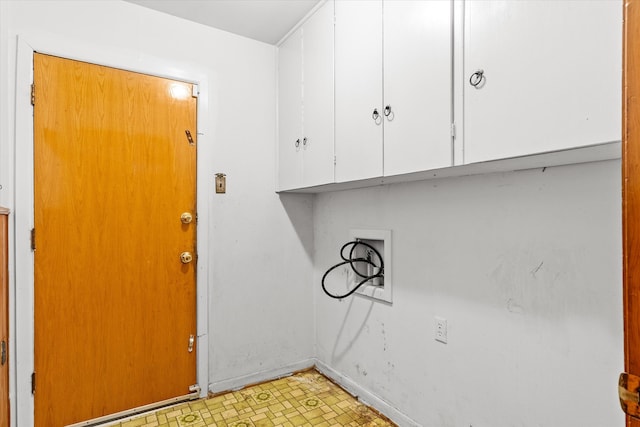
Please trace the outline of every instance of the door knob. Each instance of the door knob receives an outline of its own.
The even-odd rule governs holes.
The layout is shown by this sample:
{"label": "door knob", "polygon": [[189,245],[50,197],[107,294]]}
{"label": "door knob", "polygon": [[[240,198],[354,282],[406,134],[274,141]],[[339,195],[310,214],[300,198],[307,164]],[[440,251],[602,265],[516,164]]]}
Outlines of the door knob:
{"label": "door knob", "polygon": [[180,256],[180,259],[183,264],[187,264],[193,261],[193,255],[189,252],[182,252]]}
{"label": "door knob", "polygon": [[192,214],[188,212],[183,212],[180,218],[180,219],[183,224],[188,224],[192,222],[193,218]]}

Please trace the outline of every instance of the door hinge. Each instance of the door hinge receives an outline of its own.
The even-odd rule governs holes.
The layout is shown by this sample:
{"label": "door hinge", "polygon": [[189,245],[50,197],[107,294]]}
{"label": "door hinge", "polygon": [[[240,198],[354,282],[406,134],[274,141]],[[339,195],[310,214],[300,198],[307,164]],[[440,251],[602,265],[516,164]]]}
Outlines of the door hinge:
{"label": "door hinge", "polygon": [[456,137],[456,125],[457,124],[453,123],[451,125],[451,136],[454,140]]}
{"label": "door hinge", "polygon": [[199,86],[195,84],[193,84],[192,87],[192,97],[197,98],[199,95]]}
{"label": "door hinge", "polygon": [[7,345],[6,340],[3,339],[0,344],[0,366],[4,366],[6,364],[7,360]]}
{"label": "door hinge", "polygon": [[337,162],[337,156],[334,156],[334,166],[336,166]]}
{"label": "door hinge", "polygon": [[640,395],[639,391],[640,387],[640,377],[627,373],[623,373],[619,375],[618,386],[618,391],[620,404],[623,411],[628,415],[636,419],[640,419]]}
{"label": "door hinge", "polygon": [[35,394],[36,386],[36,375],[34,371],[31,376],[31,393],[34,394]]}
{"label": "door hinge", "polygon": [[35,106],[35,84],[34,82],[31,86],[31,105],[34,106]]}
{"label": "door hinge", "polygon": [[35,228],[32,228],[30,234],[30,240],[31,250],[34,251],[35,251],[36,247],[35,238]]}

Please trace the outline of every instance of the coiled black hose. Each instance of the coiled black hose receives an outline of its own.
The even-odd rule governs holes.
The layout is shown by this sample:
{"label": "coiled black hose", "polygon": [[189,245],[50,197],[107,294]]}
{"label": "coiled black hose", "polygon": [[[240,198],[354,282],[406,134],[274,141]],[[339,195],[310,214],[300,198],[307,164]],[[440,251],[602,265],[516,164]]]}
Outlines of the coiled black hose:
{"label": "coiled black hose", "polygon": [[[329,268],[324,274],[321,282],[323,291],[331,298],[340,299],[350,296],[368,281],[379,277],[384,278],[384,262],[380,253],[371,245],[359,240],[354,240],[343,245],[340,251],[340,256],[343,261]],[[329,273],[335,269],[345,264],[349,264],[355,274],[363,279],[352,289],[344,295],[336,295],[331,293],[326,289],[325,280]],[[371,257],[363,258],[354,258],[354,254],[358,246],[363,246],[367,248],[376,255],[376,259],[380,261],[378,266]],[[363,263],[369,265],[378,270],[376,274],[370,275],[364,274],[357,269],[355,263]],[[343,254],[348,247],[350,247],[348,258]]]}

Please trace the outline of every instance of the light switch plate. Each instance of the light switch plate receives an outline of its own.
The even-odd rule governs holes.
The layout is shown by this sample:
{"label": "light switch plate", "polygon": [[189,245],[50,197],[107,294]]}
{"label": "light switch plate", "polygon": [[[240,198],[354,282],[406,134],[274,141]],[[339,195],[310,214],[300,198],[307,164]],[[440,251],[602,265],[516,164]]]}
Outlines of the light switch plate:
{"label": "light switch plate", "polygon": [[216,193],[226,193],[226,175],[222,173],[217,173],[216,176],[215,181]]}

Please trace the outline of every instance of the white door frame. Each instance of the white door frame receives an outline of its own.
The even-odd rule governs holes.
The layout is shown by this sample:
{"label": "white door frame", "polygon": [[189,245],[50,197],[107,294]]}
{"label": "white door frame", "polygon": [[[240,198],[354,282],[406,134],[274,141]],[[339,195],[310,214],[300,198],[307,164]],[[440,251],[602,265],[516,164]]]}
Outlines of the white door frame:
{"label": "white door frame", "polygon": [[32,426],[34,422],[34,398],[31,392],[31,375],[34,369],[34,257],[30,247],[30,231],[33,227],[34,216],[33,113],[30,90],[33,79],[33,53],[37,52],[162,77],[194,83],[198,86],[199,94],[197,103],[198,148],[197,163],[197,195],[198,205],[197,250],[199,261],[197,268],[197,381],[201,388],[201,397],[206,396],[208,388],[208,259],[209,248],[208,227],[210,215],[207,195],[213,193],[213,180],[207,178],[210,174],[206,160],[211,158],[212,142],[206,126],[209,110],[209,90],[206,72],[200,66],[166,58],[151,57],[140,52],[106,46],[45,34],[19,35],[17,40],[15,150],[15,180],[14,184],[15,204],[12,214],[15,228],[11,244],[15,261],[15,275],[14,286],[9,292],[15,292],[15,306],[9,309],[16,316],[10,319],[13,355],[10,375],[17,402],[12,403],[11,426]]}

